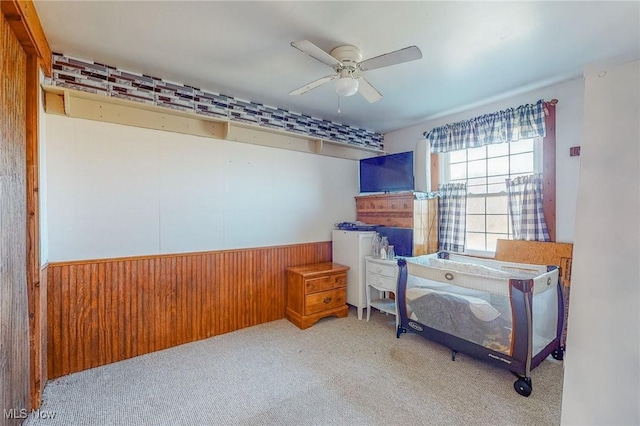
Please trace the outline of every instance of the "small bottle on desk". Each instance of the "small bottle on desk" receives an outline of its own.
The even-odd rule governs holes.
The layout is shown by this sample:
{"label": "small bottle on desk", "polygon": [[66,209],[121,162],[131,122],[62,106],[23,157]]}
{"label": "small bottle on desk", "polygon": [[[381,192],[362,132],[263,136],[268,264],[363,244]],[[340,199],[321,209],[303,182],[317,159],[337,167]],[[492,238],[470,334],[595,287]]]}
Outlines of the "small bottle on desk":
{"label": "small bottle on desk", "polygon": [[380,257],[382,260],[387,259],[389,248],[389,244],[388,239],[386,236],[382,236],[381,240]]}

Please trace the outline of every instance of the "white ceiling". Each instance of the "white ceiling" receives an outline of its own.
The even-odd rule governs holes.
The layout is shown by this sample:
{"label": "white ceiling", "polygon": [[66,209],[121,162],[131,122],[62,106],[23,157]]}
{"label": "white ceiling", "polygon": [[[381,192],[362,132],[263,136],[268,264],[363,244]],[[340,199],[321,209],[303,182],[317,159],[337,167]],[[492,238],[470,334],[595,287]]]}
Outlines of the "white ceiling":
{"label": "white ceiling", "polygon": [[[252,101],[384,133],[506,96],[580,76],[585,64],[623,55],[640,56],[640,2],[531,1],[527,2],[441,2],[359,1],[355,2],[205,1],[35,1],[37,12],[53,51]],[[330,68],[290,46],[291,41],[308,40],[327,51],[344,43],[360,47],[365,59],[412,45],[419,46],[424,56],[420,60],[368,71],[362,75],[385,96],[381,101],[370,105],[359,95],[341,99],[341,113],[337,112],[337,97],[331,83],[299,96],[288,96],[289,91],[333,72]]]}

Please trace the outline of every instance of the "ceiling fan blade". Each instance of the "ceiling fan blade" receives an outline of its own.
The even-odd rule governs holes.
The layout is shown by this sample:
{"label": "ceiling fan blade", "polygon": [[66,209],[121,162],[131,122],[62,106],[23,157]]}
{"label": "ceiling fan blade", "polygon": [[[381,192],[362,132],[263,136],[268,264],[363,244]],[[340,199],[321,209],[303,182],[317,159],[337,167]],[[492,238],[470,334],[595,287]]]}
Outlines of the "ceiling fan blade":
{"label": "ceiling fan blade", "polygon": [[292,41],[291,46],[296,48],[302,52],[327,65],[333,67],[338,67],[343,66],[341,62],[329,54],[312,43],[306,40],[299,41],[293,42]]}
{"label": "ceiling fan blade", "polygon": [[420,50],[417,46],[411,46],[405,48],[362,61],[359,65],[360,70],[365,71],[389,66],[415,60],[422,58],[422,54]]}
{"label": "ceiling fan blade", "polygon": [[355,78],[357,78],[359,82],[359,88],[358,90],[363,97],[370,103],[374,103],[382,99],[382,95],[364,78],[359,76]]}
{"label": "ceiling fan blade", "polygon": [[332,80],[336,79],[338,77],[337,73],[332,75],[326,76],[305,85],[289,93],[289,95],[300,95],[305,93],[322,85],[327,83]]}

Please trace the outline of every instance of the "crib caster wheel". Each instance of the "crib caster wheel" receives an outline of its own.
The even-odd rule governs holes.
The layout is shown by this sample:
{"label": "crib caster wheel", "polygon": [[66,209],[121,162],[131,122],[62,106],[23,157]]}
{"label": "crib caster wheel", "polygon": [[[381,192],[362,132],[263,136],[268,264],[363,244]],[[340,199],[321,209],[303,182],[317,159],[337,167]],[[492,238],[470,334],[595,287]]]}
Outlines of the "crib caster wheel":
{"label": "crib caster wheel", "polygon": [[563,360],[564,352],[564,347],[560,347],[560,348],[555,350],[552,352],[552,356],[554,359],[562,361]]}
{"label": "crib caster wheel", "polygon": [[408,332],[403,327],[399,326],[397,327],[396,336],[398,338],[400,338],[400,334]]}
{"label": "crib caster wheel", "polygon": [[514,384],[514,388],[518,394],[519,394],[526,397],[530,396],[532,391],[531,380],[530,378],[522,378],[517,380],[516,380]]}

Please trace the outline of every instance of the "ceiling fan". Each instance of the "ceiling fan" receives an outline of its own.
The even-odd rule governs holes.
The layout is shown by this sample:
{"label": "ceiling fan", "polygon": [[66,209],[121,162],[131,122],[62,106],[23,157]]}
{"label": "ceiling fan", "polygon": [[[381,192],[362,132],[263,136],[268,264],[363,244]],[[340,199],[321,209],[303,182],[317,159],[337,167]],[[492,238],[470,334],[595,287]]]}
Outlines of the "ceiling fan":
{"label": "ceiling fan", "polygon": [[288,95],[300,95],[336,79],[335,89],[339,96],[351,96],[358,92],[371,104],[382,99],[382,95],[362,76],[360,72],[394,65],[422,58],[422,54],[418,46],[411,46],[362,61],[362,54],[356,46],[349,45],[339,46],[327,53],[309,41],[304,40],[290,43],[292,46],[315,59],[333,68],[335,73],[321,78],[292,91]]}

